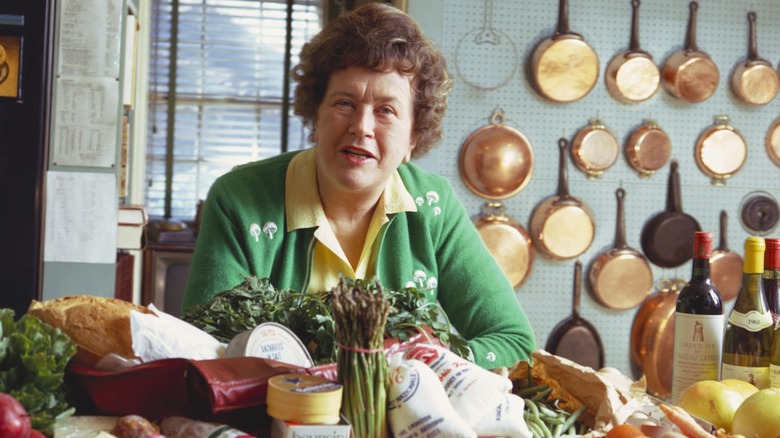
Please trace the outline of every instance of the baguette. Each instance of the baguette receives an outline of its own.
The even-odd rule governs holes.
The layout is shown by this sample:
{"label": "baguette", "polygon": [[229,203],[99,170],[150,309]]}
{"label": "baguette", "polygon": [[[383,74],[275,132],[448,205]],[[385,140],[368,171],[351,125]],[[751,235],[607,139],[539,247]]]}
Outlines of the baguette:
{"label": "baguette", "polygon": [[130,330],[130,310],[153,314],[148,308],[124,300],[86,295],[75,295],[40,302],[33,300],[28,310],[28,314],[32,315],[51,325],[60,329],[70,337],[79,348],[72,360],[83,365],[93,366],[107,354],[114,353],[127,359],[135,358],[132,347],[132,338]]}

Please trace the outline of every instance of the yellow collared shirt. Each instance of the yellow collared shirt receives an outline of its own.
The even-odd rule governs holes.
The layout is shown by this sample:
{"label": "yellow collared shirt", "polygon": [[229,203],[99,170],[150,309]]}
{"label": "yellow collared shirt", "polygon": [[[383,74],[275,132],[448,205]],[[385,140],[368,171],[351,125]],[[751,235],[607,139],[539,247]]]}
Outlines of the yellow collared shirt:
{"label": "yellow collared shirt", "polygon": [[335,236],[325,215],[319,195],[317,181],[316,146],[296,155],[290,163],[286,176],[285,202],[286,206],[287,228],[290,231],[303,228],[317,228],[314,234],[316,240],[310,277],[308,291],[329,290],[338,283],[340,275],[358,279],[372,278],[375,274],[375,267],[378,244],[377,237],[382,226],[389,221],[389,215],[406,211],[416,211],[416,204],[404,185],[397,171],[393,173],[377,203],[357,266],[351,266],[343,250]]}

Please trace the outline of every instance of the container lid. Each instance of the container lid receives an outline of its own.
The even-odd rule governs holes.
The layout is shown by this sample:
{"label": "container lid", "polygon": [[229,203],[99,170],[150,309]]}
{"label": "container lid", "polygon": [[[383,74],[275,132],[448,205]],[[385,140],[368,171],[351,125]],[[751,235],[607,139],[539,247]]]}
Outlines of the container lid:
{"label": "container lid", "polygon": [[339,384],[322,377],[297,374],[283,374],[272,377],[268,380],[267,399],[267,412],[271,417],[287,421],[309,424],[337,424],[340,419],[340,412],[343,387]]}
{"label": "container lid", "polygon": [[272,322],[265,322],[252,329],[241,333],[232,338],[225,351],[225,357],[256,357],[275,360],[281,362],[308,368],[314,365],[312,357],[299,338],[288,328],[280,324]]}

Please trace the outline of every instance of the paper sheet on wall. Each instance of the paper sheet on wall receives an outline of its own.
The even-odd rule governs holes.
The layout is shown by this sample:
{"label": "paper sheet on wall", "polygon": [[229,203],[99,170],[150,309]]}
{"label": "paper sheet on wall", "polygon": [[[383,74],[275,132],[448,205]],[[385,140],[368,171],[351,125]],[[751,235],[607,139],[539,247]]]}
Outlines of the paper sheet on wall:
{"label": "paper sheet on wall", "polygon": [[46,206],[44,260],[54,262],[107,263],[114,263],[116,259],[116,240],[117,214],[116,175],[106,173],[64,172],[49,171],[47,175],[47,202]]}
{"label": "paper sheet on wall", "polygon": [[118,124],[120,119],[118,115],[119,101],[119,82],[112,78],[82,77],[71,77],[56,79],[56,90],[54,126],[54,138],[52,164],[57,165],[97,167],[113,167],[116,161]]}
{"label": "paper sheet on wall", "polygon": [[59,23],[60,29],[68,29],[68,32],[59,32],[58,75],[97,76],[106,76],[118,78],[120,69],[120,39],[123,33],[120,25],[122,17],[122,1],[116,0],[62,0],[60,4]]}

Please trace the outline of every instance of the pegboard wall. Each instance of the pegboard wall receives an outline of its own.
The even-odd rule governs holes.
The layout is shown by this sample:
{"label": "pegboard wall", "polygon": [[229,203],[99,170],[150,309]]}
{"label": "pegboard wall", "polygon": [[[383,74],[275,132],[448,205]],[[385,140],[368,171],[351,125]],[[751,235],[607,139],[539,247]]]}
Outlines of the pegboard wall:
{"label": "pegboard wall", "polygon": [[[747,57],[748,26],[747,12],[757,12],[758,53],[776,67],[780,58],[780,11],[775,0],[732,1],[726,0],[699,0],[697,41],[700,49],[708,53],[719,68],[720,80],[714,96],[700,103],[686,103],[675,98],[662,87],[647,101],[628,104],[618,102],[607,91],[603,73],[611,58],[629,47],[632,8],[629,0],[569,0],[569,23],[571,31],[580,33],[599,57],[599,78],[593,90],[582,99],[569,103],[554,103],[535,93],[526,70],[535,44],[557,31],[558,0],[410,0],[409,12],[446,53],[455,84],[444,126],[446,139],[417,163],[450,179],[469,212],[478,217],[486,200],[472,192],[462,181],[457,164],[461,145],[473,131],[488,124],[495,108],[504,110],[506,124],[525,134],[534,149],[535,163],[532,179],[522,191],[504,201],[506,213],[528,228],[531,214],[537,204],[557,191],[559,150],[556,143],[560,137],[571,138],[594,117],[598,117],[615,135],[621,144],[621,158],[598,179],[589,179],[568,159],[568,182],[571,195],[580,198],[595,211],[596,233],[592,246],[578,258],[584,265],[583,280],[593,259],[614,245],[616,218],[615,190],[621,186],[626,190],[625,207],[627,245],[641,251],[640,236],[644,222],[666,208],[669,163],[650,177],[643,178],[627,163],[622,146],[631,131],[641,125],[644,119],[653,119],[668,135],[672,144],[672,158],[679,163],[683,211],[695,217],[704,230],[713,232],[718,244],[720,210],[728,211],[728,247],[741,253],[744,240],[749,234],[738,218],[744,198],[755,191],[767,191],[776,198],[780,195],[780,168],[770,161],[764,147],[767,131],[780,114],[780,97],[761,107],[742,103],[732,92],[729,81],[733,68]],[[570,315],[575,260],[551,261],[538,255],[529,278],[516,294],[533,324],[538,346],[542,349],[555,325]],[[745,165],[723,186],[714,186],[695,164],[694,152],[697,138],[720,115],[727,115],[749,145]],[[640,43],[660,67],[671,54],[683,48],[689,16],[688,0],[642,0],[640,8]],[[629,361],[630,328],[637,309],[613,310],[597,304],[583,283],[580,315],[596,326],[605,347],[605,363],[631,376]],[[458,49],[463,36],[482,29],[491,4],[493,13],[487,22],[497,34],[503,33],[511,43],[479,52]],[[664,278],[690,278],[690,262],[671,270],[652,265],[655,281]],[[459,75],[459,68],[467,75],[477,73],[476,87]],[[780,234],[777,228],[769,236]],[[726,312],[733,302],[726,302]]]}

